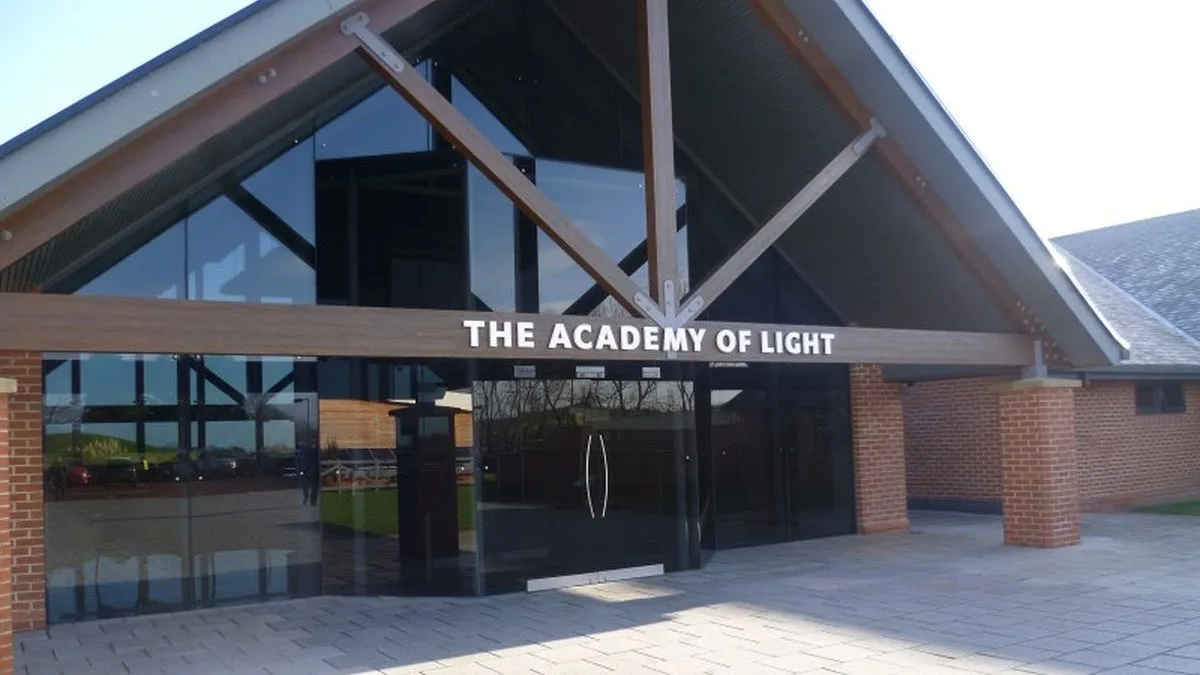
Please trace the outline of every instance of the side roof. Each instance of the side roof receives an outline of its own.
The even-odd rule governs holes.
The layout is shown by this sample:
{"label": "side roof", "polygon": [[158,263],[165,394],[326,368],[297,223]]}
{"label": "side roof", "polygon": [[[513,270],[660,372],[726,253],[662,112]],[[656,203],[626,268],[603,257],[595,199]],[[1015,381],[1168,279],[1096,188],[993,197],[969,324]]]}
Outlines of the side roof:
{"label": "side roof", "polygon": [[1129,343],[1129,357],[1116,366],[1093,369],[1098,372],[1151,373],[1200,373],[1200,343],[1195,339],[1067,251],[1060,249],[1060,253],[1083,292],[1094,304],[1119,336]]}
{"label": "side roof", "polygon": [[1112,283],[1196,340],[1200,340],[1200,209],[1103,228],[1057,238],[1055,244],[1092,268]]}
{"label": "side roof", "polygon": [[253,4],[156,58],[1,146],[0,151],[0,219],[24,205],[65,177],[88,165],[125,139],[138,133],[159,119],[180,110],[205,92],[335,15],[343,12],[357,0],[257,0]]}

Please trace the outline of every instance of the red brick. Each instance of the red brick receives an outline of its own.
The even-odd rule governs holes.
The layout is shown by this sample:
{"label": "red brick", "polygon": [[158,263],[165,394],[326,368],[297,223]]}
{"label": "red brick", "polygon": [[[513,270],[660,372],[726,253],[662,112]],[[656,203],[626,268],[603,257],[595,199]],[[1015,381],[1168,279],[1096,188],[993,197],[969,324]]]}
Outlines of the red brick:
{"label": "red brick", "polygon": [[17,393],[9,397],[7,416],[9,420],[8,439],[3,478],[8,484],[3,501],[10,513],[4,525],[10,549],[0,554],[11,562],[11,593],[2,593],[7,606],[2,609],[11,619],[11,629],[17,632],[37,629],[45,626],[44,589],[45,578],[44,561],[42,386],[41,354],[36,352],[0,352],[0,377],[17,380]]}
{"label": "red brick", "polygon": [[909,531],[905,474],[903,397],[901,384],[885,381],[880,366],[857,363],[850,368],[851,411],[855,490],[858,532],[862,534]]}

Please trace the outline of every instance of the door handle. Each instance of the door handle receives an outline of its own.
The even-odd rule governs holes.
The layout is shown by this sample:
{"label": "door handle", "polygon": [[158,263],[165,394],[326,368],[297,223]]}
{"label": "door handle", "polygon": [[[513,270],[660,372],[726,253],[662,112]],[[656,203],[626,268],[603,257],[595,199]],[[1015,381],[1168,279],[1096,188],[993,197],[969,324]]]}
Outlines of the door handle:
{"label": "door handle", "polygon": [[583,469],[583,474],[586,500],[591,517],[595,520],[596,516],[590,486],[590,460],[593,438],[593,434],[589,433],[586,442]]}
{"label": "door handle", "polygon": [[609,499],[609,485],[610,481],[608,456],[604,434],[600,433],[599,437],[604,469],[604,488],[601,512],[601,518],[605,518]]}

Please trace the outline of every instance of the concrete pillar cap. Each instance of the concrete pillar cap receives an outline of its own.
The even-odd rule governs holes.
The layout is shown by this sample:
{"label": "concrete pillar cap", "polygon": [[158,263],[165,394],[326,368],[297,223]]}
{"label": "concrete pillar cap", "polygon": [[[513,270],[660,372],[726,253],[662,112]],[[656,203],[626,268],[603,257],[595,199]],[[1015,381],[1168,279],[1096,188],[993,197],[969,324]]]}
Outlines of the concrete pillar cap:
{"label": "concrete pillar cap", "polygon": [[1031,389],[1066,389],[1079,388],[1083,385],[1081,380],[1072,378],[1052,377],[1044,378],[1027,378],[997,383],[997,388],[1003,391],[1017,391]]}
{"label": "concrete pillar cap", "polygon": [[17,393],[17,381],[9,378],[0,378],[0,395]]}

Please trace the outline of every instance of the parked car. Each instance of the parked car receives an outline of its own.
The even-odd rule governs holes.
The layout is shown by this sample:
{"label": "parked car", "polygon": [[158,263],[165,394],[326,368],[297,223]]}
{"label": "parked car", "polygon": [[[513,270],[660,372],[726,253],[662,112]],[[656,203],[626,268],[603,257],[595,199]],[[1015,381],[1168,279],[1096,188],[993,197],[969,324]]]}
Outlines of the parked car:
{"label": "parked car", "polygon": [[107,459],[102,465],[84,468],[94,478],[96,484],[102,485],[125,484],[135,485],[139,483],[141,476],[138,463],[130,459],[124,458]]}

